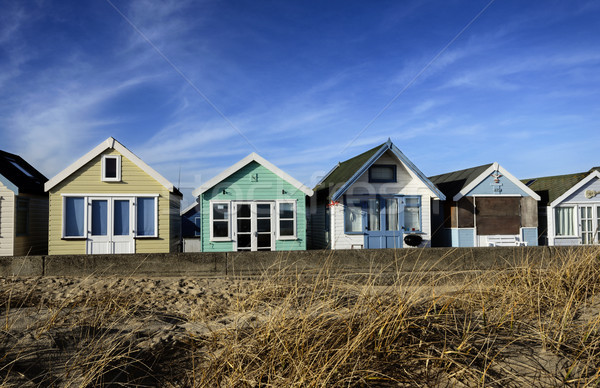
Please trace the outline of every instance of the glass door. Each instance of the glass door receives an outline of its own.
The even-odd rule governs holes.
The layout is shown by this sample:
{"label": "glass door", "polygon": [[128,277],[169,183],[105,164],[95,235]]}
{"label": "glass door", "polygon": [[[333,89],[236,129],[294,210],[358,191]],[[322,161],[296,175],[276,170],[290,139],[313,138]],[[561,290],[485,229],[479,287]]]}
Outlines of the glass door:
{"label": "glass door", "polygon": [[581,234],[582,244],[586,245],[594,243],[594,229],[593,210],[592,206],[580,206],[580,220]]}
{"label": "glass door", "polygon": [[235,208],[235,241],[234,250],[239,251],[267,251],[274,250],[274,241],[273,224],[274,202],[249,202],[247,203],[236,203]]}
{"label": "glass door", "polygon": [[365,237],[364,243],[364,247],[368,249],[391,248],[401,248],[403,244],[402,240],[403,234],[400,227],[403,223],[404,203],[402,198],[392,197],[379,197],[377,198],[369,198],[362,201],[364,216],[363,223],[365,227],[364,233]]}
{"label": "glass door", "polygon": [[109,203],[108,199],[91,199],[89,204],[88,225],[89,223],[87,251],[88,254],[95,254],[112,253],[112,250],[110,246],[110,240],[108,230],[109,214],[108,209]]}
{"label": "glass door", "polygon": [[131,209],[133,200],[129,198],[121,198],[117,199],[109,198],[89,198],[88,225],[87,254],[135,253],[135,245],[133,237],[132,222],[132,213]]}

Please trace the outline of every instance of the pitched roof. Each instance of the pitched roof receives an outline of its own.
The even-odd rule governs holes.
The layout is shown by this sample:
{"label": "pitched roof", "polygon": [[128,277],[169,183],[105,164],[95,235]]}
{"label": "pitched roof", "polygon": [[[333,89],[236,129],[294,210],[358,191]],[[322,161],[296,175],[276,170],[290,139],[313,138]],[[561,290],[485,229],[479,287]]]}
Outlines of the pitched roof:
{"label": "pitched roof", "polygon": [[485,171],[493,165],[493,163],[483,165],[479,166],[456,171],[429,177],[429,178],[448,198],[452,198],[477,178]]}
{"label": "pitched roof", "polygon": [[543,203],[548,204],[554,201],[565,193],[570,189],[588,176],[594,171],[600,171],[600,167],[594,167],[586,172],[562,175],[523,179],[522,182],[541,196]]}
{"label": "pitched roof", "polygon": [[316,191],[333,186],[345,183],[374,155],[376,154],[378,150],[382,148],[387,143],[384,143],[343,162],[338,163],[315,187],[313,191]]}
{"label": "pitched roof", "polygon": [[334,186],[338,190],[333,193],[329,192],[329,197],[333,200],[339,199],[351,185],[363,175],[385,152],[390,151],[413,173],[441,200],[445,200],[445,196],[388,138],[388,141],[363,153],[336,165],[315,187],[315,191],[329,189]]}
{"label": "pitched roof", "polygon": [[46,182],[44,187],[45,191],[48,191],[78,170],[86,164],[105,151],[109,149],[114,149],[120,153],[137,166],[165,187],[171,192],[178,195],[182,195],[181,193],[174,185],[144,162],[119,142],[112,137],[108,138],[86,154]]}
{"label": "pitched roof", "polygon": [[269,170],[273,173],[289,183],[296,188],[309,196],[313,196],[313,190],[312,190],[277,167],[256,153],[251,153],[243,159],[226,169],[222,172],[197,188],[192,192],[193,196],[197,197],[224,180],[231,175],[252,162],[256,162]]}
{"label": "pitched roof", "polygon": [[18,195],[20,192],[32,194],[44,194],[44,184],[48,179],[41,173],[19,156],[4,151],[0,151],[0,180]]}
{"label": "pitched roof", "polygon": [[469,193],[495,171],[499,172],[507,179],[518,187],[524,192],[536,200],[540,201],[540,196],[525,185],[496,162],[493,163],[457,171],[432,177],[431,178],[446,195],[456,201]]}

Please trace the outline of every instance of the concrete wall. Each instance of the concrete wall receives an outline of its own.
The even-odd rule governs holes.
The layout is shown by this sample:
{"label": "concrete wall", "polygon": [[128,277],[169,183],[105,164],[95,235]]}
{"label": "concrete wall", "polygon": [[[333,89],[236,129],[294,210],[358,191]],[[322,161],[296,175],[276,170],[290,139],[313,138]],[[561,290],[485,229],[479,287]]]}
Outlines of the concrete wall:
{"label": "concrete wall", "polygon": [[237,275],[256,275],[264,272],[307,273],[317,273],[323,270],[354,274],[437,271],[466,271],[510,268],[528,263],[543,266],[554,260],[561,260],[569,254],[576,254],[580,251],[589,253],[590,247],[482,247],[476,248],[381,249],[375,250],[328,250],[273,252],[233,252],[161,254],[97,255],[30,256],[24,257],[0,257],[0,276],[123,276],[146,277],[190,276],[207,277]]}

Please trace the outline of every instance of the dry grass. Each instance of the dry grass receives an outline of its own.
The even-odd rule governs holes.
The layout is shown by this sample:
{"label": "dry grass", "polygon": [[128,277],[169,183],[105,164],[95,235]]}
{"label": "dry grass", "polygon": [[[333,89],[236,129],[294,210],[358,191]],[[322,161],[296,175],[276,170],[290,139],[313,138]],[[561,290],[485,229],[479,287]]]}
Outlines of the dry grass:
{"label": "dry grass", "polygon": [[382,268],[360,279],[337,273],[325,263],[321,273],[309,276],[284,270],[268,271],[258,279],[132,279],[101,278],[77,279],[2,279],[0,291],[0,386],[145,386],[284,387],[499,386],[600,386],[600,248],[575,249],[540,268],[524,259],[518,267],[469,276],[421,271],[410,274],[395,274]]}

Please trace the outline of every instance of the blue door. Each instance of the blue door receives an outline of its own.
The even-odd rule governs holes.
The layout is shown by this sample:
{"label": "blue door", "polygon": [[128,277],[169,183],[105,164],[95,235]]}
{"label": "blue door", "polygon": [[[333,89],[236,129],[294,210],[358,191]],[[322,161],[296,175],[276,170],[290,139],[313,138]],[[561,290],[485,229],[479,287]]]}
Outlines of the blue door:
{"label": "blue door", "polygon": [[402,231],[404,207],[404,203],[401,198],[393,197],[377,197],[363,200],[362,202],[364,234],[364,248],[369,249],[396,248],[402,248],[403,244],[402,238],[403,234]]}

